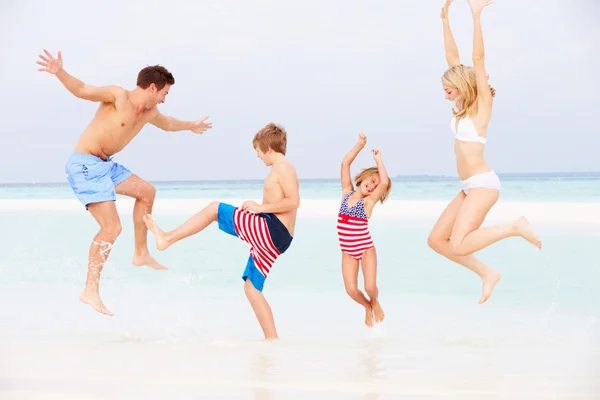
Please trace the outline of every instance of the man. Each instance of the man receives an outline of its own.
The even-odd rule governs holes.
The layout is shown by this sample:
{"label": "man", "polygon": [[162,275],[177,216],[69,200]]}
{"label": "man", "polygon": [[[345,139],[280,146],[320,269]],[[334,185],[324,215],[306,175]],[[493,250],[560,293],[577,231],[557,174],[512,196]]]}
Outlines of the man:
{"label": "man", "polygon": [[94,87],[86,84],[66,72],[63,68],[62,53],[58,51],[58,58],[54,58],[45,48],[44,54],[39,56],[42,61],[36,62],[43,67],[38,69],[55,75],[66,88],[78,98],[100,103],[96,114],[81,136],[65,166],[68,181],[74,193],[100,225],[100,230],[94,238],[90,247],[87,279],[85,288],[80,296],[80,300],[89,305],[95,310],[106,315],[114,315],[104,305],[99,294],[100,274],[115,241],[122,229],[115,203],[117,193],[135,198],[133,214],[135,234],[135,248],[132,264],[136,266],[148,266],[157,270],[167,270],[150,255],[147,246],[147,229],[143,219],[144,215],[151,212],[156,191],[150,183],[133,174],[125,167],[112,161],[112,156],[122,150],[140,131],[147,122],[165,131],[175,131],[190,130],[195,133],[202,133],[213,126],[205,117],[196,121],[186,122],[162,115],[156,106],[163,103],[174,81],[172,74],[162,66],[152,66],[142,69],[138,75],[136,88],[130,91],[117,86]]}
{"label": "man", "polygon": [[262,293],[265,281],[275,262],[290,246],[294,236],[297,212],[300,202],[298,177],[295,168],[286,157],[287,139],[286,131],[272,122],[258,132],[253,139],[253,146],[259,158],[271,169],[264,183],[262,205],[252,201],[245,201],[240,208],[221,202],[213,202],[188,220],[184,224],[170,232],[164,232],[154,221],[150,214],[145,217],[146,224],[156,237],[156,245],[159,250],[164,250],[176,242],[199,232],[216,221],[221,230],[250,244],[250,255],[242,276],[245,292],[264,334],[265,339],[277,339],[278,337],[271,308]]}

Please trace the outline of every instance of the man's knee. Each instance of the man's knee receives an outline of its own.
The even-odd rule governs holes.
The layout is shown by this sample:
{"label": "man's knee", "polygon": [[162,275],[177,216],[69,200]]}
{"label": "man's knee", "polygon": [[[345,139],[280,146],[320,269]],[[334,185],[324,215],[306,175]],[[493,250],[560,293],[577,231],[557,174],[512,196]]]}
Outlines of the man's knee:
{"label": "man's knee", "polygon": [[120,234],[122,230],[122,226],[119,219],[113,221],[109,221],[101,225],[101,233],[106,236],[113,239],[113,240],[117,238]]}
{"label": "man's knee", "polygon": [[156,188],[151,184],[147,182],[145,182],[137,194],[136,198],[150,203],[154,203],[153,202],[156,196]]}

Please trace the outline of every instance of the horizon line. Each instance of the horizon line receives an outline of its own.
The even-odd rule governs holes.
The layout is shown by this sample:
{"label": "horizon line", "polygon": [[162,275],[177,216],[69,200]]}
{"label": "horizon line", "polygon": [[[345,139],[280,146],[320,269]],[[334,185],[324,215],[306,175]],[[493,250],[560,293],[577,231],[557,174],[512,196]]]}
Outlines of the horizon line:
{"label": "horizon line", "polygon": [[[580,172],[519,172],[497,173],[499,177],[541,177],[552,178],[575,177],[600,177],[600,171],[582,171]],[[211,182],[262,182],[265,178],[253,178],[251,179],[201,179],[195,180],[191,179],[155,180],[147,180],[148,182],[160,184],[163,183],[188,183]],[[431,174],[402,174],[391,176],[391,179],[445,179],[458,179],[457,175]],[[0,186],[39,185],[68,185],[67,180],[58,182],[56,181],[0,182]],[[307,178],[299,179],[299,181],[330,181],[339,180],[339,177],[330,177],[328,178]]]}

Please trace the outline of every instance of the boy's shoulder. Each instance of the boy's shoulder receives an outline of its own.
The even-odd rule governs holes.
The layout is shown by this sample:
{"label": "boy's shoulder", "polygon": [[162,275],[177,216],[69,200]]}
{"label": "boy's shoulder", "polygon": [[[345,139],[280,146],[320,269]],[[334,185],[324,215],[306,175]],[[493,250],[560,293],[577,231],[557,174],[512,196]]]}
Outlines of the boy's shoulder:
{"label": "boy's shoulder", "polygon": [[288,160],[286,160],[286,161],[278,163],[274,165],[273,166],[273,171],[277,173],[284,174],[295,174],[296,170],[293,164]]}
{"label": "boy's shoulder", "polygon": [[272,167],[271,175],[272,173],[278,181],[298,181],[297,172],[296,174],[296,169],[293,164],[287,161],[276,164]]}

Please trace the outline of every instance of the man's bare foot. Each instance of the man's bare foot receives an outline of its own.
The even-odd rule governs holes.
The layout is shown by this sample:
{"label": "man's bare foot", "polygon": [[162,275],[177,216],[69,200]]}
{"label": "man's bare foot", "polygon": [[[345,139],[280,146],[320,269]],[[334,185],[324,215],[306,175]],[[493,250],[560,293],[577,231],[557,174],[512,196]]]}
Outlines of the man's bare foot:
{"label": "man's bare foot", "polygon": [[170,245],[166,239],[164,231],[154,222],[152,216],[149,214],[145,214],[143,219],[148,229],[154,234],[156,241],[156,246],[158,250],[163,250],[167,249]]}
{"label": "man's bare foot", "polygon": [[375,322],[379,323],[383,321],[385,316],[384,312],[379,302],[378,301],[374,303],[376,304],[371,303],[375,320]]}
{"label": "man's bare foot", "polygon": [[147,266],[156,270],[167,270],[167,267],[157,262],[149,253],[142,255],[134,255],[131,263],[135,266]]}
{"label": "man's bare foot", "polygon": [[492,293],[496,284],[501,278],[501,274],[495,271],[491,270],[489,273],[482,277],[483,285],[482,292],[482,296],[479,302],[481,304],[488,300]]}
{"label": "man's bare foot", "polygon": [[115,315],[107,309],[104,305],[99,295],[99,294],[88,291],[85,288],[80,295],[80,300],[85,303],[91,306],[97,312],[111,316]]}
{"label": "man's bare foot", "polygon": [[370,305],[367,307],[365,307],[366,312],[365,317],[365,324],[369,327],[373,327],[374,324],[373,309]]}
{"label": "man's bare foot", "polygon": [[525,217],[520,217],[514,224],[519,236],[523,237],[525,239],[540,249],[542,248],[542,243],[537,234],[533,230],[528,221]]}

